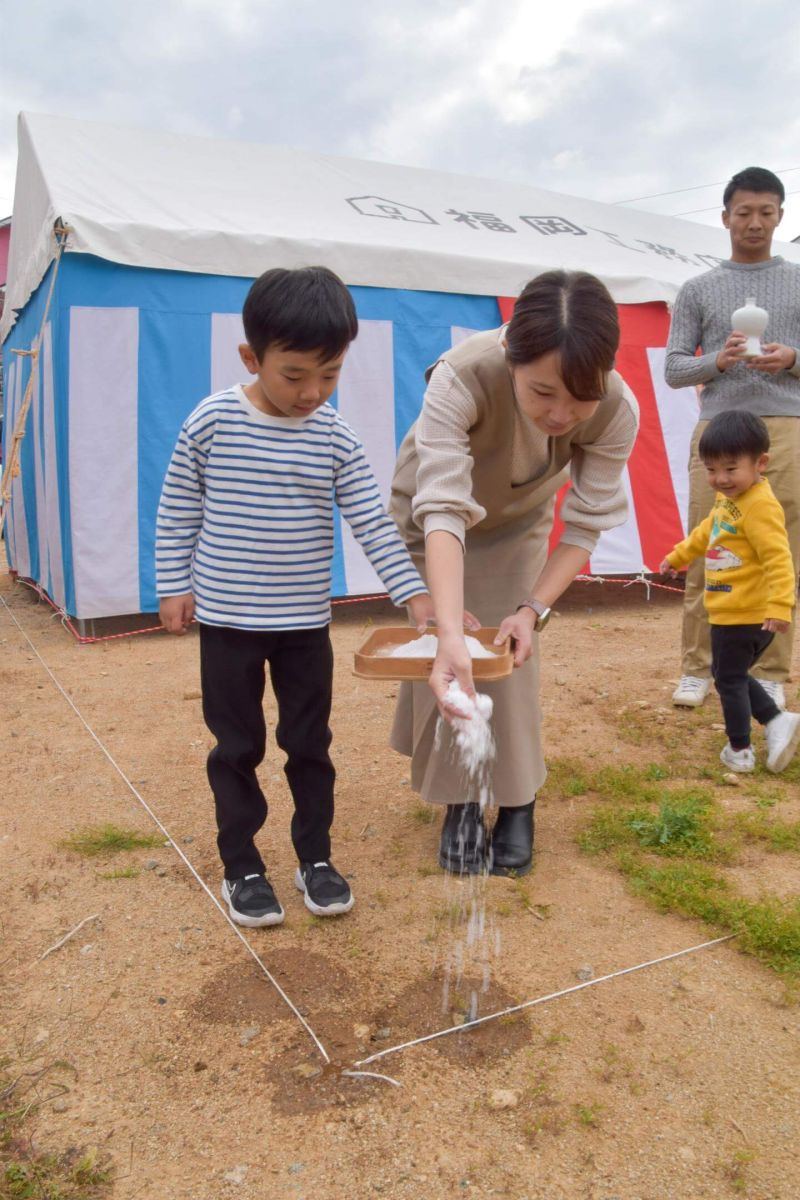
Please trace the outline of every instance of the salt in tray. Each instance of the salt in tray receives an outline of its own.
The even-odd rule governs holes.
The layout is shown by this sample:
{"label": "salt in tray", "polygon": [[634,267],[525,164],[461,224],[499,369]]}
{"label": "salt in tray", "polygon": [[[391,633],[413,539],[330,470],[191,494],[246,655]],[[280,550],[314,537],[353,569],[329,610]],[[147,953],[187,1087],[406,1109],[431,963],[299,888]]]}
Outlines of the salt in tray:
{"label": "salt in tray", "polygon": [[[421,637],[416,629],[406,626],[381,628],[372,632],[355,653],[354,660],[354,674],[359,677],[386,680],[427,680],[431,672],[434,660],[433,656],[419,657],[395,657],[385,652],[390,647],[407,643]],[[513,657],[508,638],[500,647],[492,644],[498,632],[497,627],[488,627],[468,633],[492,652],[492,658],[472,658],[472,673],[475,680],[496,680],[510,675],[513,669]]]}

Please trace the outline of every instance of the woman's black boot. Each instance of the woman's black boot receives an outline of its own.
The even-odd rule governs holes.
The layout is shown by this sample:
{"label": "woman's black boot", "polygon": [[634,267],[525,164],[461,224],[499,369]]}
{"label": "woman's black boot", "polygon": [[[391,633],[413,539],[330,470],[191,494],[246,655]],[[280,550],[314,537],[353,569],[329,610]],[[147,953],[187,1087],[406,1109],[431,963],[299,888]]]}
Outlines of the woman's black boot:
{"label": "woman's black boot", "polygon": [[462,805],[448,805],[441,833],[439,853],[439,865],[449,872],[456,874],[475,874],[484,870],[486,863],[486,835],[479,804],[469,803]]}
{"label": "woman's black boot", "polygon": [[528,805],[517,807],[500,807],[490,840],[488,862],[490,873],[494,875],[514,875],[519,876],[527,874],[531,870],[533,850],[535,797]]}

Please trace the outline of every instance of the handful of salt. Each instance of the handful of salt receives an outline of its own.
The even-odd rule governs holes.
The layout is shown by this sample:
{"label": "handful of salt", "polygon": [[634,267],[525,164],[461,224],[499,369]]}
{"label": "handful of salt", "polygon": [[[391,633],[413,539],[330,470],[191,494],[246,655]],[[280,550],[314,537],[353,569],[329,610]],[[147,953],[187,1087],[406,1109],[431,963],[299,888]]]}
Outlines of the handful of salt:
{"label": "handful of salt", "polygon": [[486,694],[476,693],[474,700],[467,695],[456,681],[452,681],[445,694],[444,701],[464,715],[451,719],[450,723],[454,731],[454,740],[460,762],[471,782],[479,783],[481,808],[485,805],[487,798],[486,785],[489,767],[494,757],[495,745],[490,723],[493,710],[493,699]]}

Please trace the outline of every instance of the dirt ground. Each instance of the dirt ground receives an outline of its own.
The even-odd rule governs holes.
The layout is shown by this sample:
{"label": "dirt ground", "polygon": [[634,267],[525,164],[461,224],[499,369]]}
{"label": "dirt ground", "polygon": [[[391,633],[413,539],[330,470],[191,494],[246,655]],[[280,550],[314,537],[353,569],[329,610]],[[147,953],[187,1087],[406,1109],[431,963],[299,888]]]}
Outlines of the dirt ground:
{"label": "dirt ground", "polygon": [[[178,640],[157,633],[81,647],[31,593],[4,575],[0,586],[0,706],[2,729],[0,860],[6,900],[0,914],[3,1030],[0,1056],[29,1108],[20,1127],[29,1146],[56,1153],[93,1147],[114,1169],[114,1200],[360,1200],[377,1195],[406,1200],[503,1196],[519,1200],[688,1200],[745,1195],[755,1200],[793,1200],[800,1195],[800,1021],[782,980],[731,942],[563,996],[522,1013],[388,1055],[367,1067],[398,1082],[341,1075],[357,1060],[463,1020],[474,990],[482,1015],[704,942],[715,934],[704,924],[657,912],[631,893],[612,865],[580,852],[575,840],[594,802],[544,789],[537,807],[536,866],[526,880],[453,881],[434,867],[438,832],[407,785],[407,764],[386,747],[396,685],[354,678],[352,655],[373,623],[399,623],[384,603],[338,607],[333,633],[337,662],[333,727],[338,790],[333,860],[351,878],[357,906],[346,918],[312,919],[293,885],[289,796],[273,742],[261,774],[272,812],[261,842],[286,913],[285,925],[244,935],[326,1048],[330,1065],[170,843],[93,859],[64,848],[63,841],[82,827],[108,824],[152,834],[155,824],[111,761],[115,762],[216,896],[221,881],[204,762],[210,742],[200,711],[196,634]],[[547,757],[596,765],[658,762],[666,730],[719,777],[719,706],[712,697],[699,717],[668,705],[676,674],[680,597],[592,582],[573,586],[542,639]],[[755,855],[740,868],[752,892],[797,893],[797,856]],[[653,737],[627,734],[619,712],[637,704],[652,717]],[[486,923],[470,946],[468,917],[482,912]],[[58,949],[41,956],[87,917],[92,919]],[[77,707],[73,711],[21,630]],[[785,784],[785,802],[794,810],[797,785]]]}

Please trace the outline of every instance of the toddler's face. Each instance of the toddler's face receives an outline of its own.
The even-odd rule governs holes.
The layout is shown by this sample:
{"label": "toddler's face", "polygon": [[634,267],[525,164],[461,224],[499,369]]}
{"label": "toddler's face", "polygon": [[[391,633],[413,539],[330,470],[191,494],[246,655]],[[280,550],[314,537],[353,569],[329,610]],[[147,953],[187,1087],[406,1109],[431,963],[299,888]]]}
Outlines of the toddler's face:
{"label": "toddler's face", "polygon": [[761,474],[767,465],[768,455],[762,455],[756,458],[749,455],[740,455],[704,462],[710,487],[732,499],[742,494],[761,480]]}
{"label": "toddler's face", "polygon": [[317,353],[290,351],[277,346],[268,347],[259,363],[250,346],[244,344],[239,347],[241,359],[249,372],[258,378],[245,389],[248,397],[255,406],[271,416],[300,418],[308,416],[328,400],[337,386],[345,356],[344,352],[332,360],[322,363]]}

